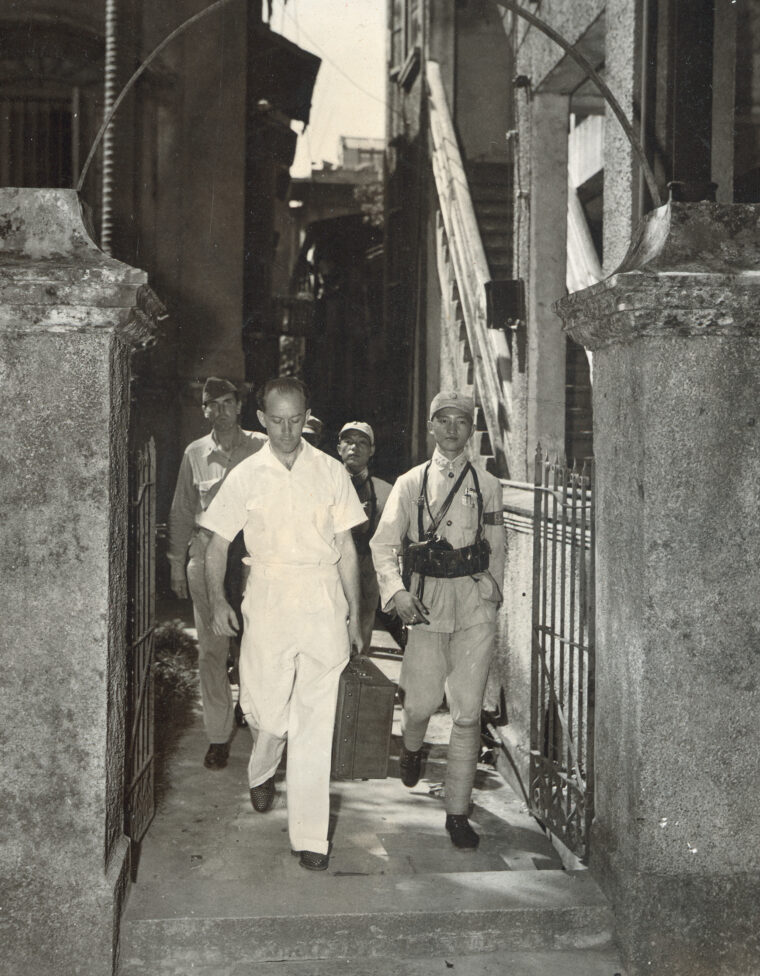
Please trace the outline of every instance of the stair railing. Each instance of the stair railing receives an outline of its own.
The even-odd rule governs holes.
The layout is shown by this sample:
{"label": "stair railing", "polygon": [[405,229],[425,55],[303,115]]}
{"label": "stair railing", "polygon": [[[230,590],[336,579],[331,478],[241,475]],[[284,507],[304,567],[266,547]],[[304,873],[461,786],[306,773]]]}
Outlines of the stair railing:
{"label": "stair railing", "polygon": [[508,404],[505,397],[489,335],[489,307],[487,292],[491,277],[466,175],[441,76],[439,63],[427,60],[426,67],[430,130],[432,142],[432,165],[441,214],[445,230],[472,358],[479,397],[499,473],[506,473],[509,469],[509,455]]}

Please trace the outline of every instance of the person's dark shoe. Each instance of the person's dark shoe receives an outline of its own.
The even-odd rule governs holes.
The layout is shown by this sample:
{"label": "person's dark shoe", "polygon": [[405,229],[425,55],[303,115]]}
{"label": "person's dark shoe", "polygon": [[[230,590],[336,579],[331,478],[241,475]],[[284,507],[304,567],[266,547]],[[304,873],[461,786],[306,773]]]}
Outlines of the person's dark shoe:
{"label": "person's dark shoe", "polygon": [[204,758],[203,764],[207,769],[216,770],[223,769],[227,764],[229,753],[229,743],[211,743]]}
{"label": "person's dark shoe", "polygon": [[400,777],[404,785],[410,788],[415,786],[419,782],[421,768],[422,750],[413,751],[407,750],[402,743],[399,761]]}
{"label": "person's dark shoe", "polygon": [[329,855],[305,850],[299,851],[291,850],[291,855],[299,857],[299,865],[307,870],[316,871],[326,870],[329,864]]}
{"label": "person's dark shoe", "polygon": [[446,817],[445,826],[455,847],[464,850],[472,850],[476,849],[479,843],[479,835],[474,831],[465,815],[454,815],[448,814]]}
{"label": "person's dark shoe", "polygon": [[272,804],[275,794],[274,776],[273,776],[261,784],[250,788],[250,797],[252,805],[255,811],[264,813],[269,810]]}

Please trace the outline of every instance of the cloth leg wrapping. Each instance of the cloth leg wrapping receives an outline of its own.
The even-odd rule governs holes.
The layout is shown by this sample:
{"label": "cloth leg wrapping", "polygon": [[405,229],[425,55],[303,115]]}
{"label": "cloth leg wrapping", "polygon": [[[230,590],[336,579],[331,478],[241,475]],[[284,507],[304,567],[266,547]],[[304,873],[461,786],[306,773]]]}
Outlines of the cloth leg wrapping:
{"label": "cloth leg wrapping", "polygon": [[495,624],[489,621],[451,634],[446,651],[448,671],[446,691],[453,723],[448,750],[445,790],[446,811],[450,814],[467,814],[476,771],[480,745],[480,718],[484,691],[494,646]]}

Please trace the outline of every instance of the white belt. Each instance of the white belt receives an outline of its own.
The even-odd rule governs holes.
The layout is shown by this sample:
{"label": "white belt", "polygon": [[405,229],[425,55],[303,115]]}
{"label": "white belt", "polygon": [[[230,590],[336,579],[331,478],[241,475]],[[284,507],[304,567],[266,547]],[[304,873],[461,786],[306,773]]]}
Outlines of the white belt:
{"label": "white belt", "polygon": [[279,563],[263,562],[257,559],[249,557],[244,557],[243,562],[251,568],[251,577],[281,579],[293,577],[294,575],[329,579],[335,578],[338,573],[337,562],[325,564],[289,563]]}

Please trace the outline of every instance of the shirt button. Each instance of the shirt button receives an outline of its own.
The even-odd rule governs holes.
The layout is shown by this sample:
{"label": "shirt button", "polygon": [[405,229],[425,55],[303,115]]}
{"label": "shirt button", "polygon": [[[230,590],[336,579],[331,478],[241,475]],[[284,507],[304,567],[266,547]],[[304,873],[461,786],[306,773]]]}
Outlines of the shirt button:
{"label": "shirt button", "polygon": [[453,472],[449,472],[448,476],[449,478],[453,478],[454,477],[454,473]]}
{"label": "shirt button", "polygon": [[452,525],[452,521],[450,520],[449,519],[446,523],[447,526],[451,526]]}

